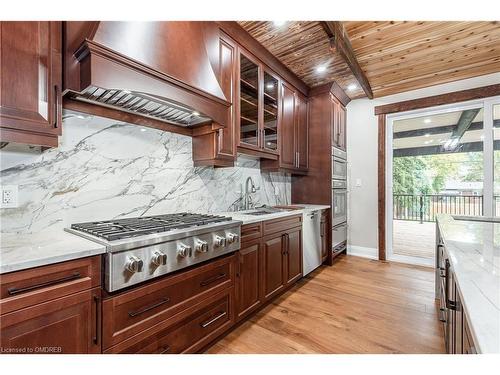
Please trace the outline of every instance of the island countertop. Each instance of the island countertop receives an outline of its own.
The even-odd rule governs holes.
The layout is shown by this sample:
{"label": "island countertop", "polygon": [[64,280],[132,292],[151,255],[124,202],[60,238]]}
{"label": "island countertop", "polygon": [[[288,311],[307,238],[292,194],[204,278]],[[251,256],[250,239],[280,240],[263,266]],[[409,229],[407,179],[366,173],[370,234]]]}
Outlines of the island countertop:
{"label": "island countertop", "polygon": [[[437,220],[441,236],[450,259],[451,267],[456,277],[457,286],[463,299],[464,310],[468,317],[471,331],[479,352],[484,353],[500,353],[500,222],[488,221],[480,221],[476,218],[455,217],[443,214],[438,216]],[[484,218],[480,220],[496,220]]]}

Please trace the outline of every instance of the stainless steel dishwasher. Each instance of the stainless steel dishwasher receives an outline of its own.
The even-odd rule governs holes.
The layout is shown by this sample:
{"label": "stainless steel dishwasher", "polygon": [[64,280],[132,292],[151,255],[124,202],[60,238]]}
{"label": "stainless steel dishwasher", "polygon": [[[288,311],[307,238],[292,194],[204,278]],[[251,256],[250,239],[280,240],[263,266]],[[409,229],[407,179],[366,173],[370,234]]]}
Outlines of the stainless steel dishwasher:
{"label": "stainless steel dishwasher", "polygon": [[311,272],[315,269],[320,266],[322,262],[321,249],[320,223],[321,217],[321,210],[305,210],[303,214],[303,234],[302,238],[303,256],[303,274],[304,276]]}

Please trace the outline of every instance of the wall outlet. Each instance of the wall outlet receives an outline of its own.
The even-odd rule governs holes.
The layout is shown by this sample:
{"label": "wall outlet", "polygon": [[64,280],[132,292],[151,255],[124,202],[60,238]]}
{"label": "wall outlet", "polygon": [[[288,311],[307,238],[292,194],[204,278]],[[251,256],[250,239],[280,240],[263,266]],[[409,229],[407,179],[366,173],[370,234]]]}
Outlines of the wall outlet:
{"label": "wall outlet", "polygon": [[18,206],[18,186],[16,185],[2,185],[1,188],[1,208],[17,208]]}
{"label": "wall outlet", "polygon": [[362,185],[362,180],[359,178],[357,178],[355,182],[355,186],[357,187],[361,187]]}

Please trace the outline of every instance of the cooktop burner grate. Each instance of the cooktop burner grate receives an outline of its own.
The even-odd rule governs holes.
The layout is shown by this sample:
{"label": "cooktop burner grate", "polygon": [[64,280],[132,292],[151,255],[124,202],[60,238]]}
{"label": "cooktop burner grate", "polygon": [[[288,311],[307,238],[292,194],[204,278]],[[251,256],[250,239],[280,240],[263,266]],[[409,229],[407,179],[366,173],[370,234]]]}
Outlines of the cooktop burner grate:
{"label": "cooktop burner grate", "polygon": [[233,220],[229,217],[211,215],[184,213],[171,214],[152,216],[105,221],[89,222],[72,224],[70,228],[110,241],[163,232],[176,229],[180,229]]}

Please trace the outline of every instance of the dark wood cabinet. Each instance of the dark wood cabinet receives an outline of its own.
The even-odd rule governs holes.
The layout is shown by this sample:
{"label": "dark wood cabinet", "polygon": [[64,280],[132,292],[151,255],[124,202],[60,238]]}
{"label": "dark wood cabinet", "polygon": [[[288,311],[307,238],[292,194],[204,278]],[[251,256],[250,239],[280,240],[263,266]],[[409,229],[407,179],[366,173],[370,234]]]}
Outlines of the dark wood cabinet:
{"label": "dark wood cabinet", "polygon": [[332,141],[332,145],[345,151],[346,149],[346,109],[334,95],[330,93],[331,105],[331,113]]}
{"label": "dark wood cabinet", "polygon": [[[264,223],[263,256],[263,298],[267,300],[273,297],[286,287],[292,284],[302,277],[302,230],[300,225],[301,221],[293,221],[300,217],[292,217],[290,218],[272,220]],[[275,233],[266,235],[266,231]]]}
{"label": "dark wood cabinet", "polygon": [[285,265],[284,267],[285,271],[285,281],[286,285],[292,284],[302,277],[302,232],[300,228],[296,228],[290,230],[285,233],[286,242],[284,248],[285,246],[285,255],[284,259]]}
{"label": "dark wood cabinet", "polygon": [[285,234],[279,233],[264,239],[263,244],[263,282],[264,298],[267,300],[271,298],[282,290],[285,284],[284,260],[285,244]]}
{"label": "dark wood cabinet", "polygon": [[251,54],[239,48],[238,63],[238,91],[236,126],[238,135],[238,151],[263,158],[277,159],[279,138],[278,125],[279,97],[280,93],[279,86],[280,79]]}
{"label": "dark wood cabinet", "polygon": [[309,144],[308,131],[308,107],[307,98],[298,93],[297,92],[296,99],[296,117],[295,121],[296,131],[296,136],[295,138],[296,142],[297,164],[298,170],[303,171],[307,171],[308,167]]}
{"label": "dark wood cabinet", "polygon": [[209,127],[204,127],[193,131],[193,139],[192,146],[194,166],[204,166],[227,167],[233,166],[236,159],[236,112],[237,106],[236,101],[237,83],[236,79],[237,73],[237,47],[234,41],[225,34],[221,32],[219,38],[219,58],[218,81],[224,95],[232,103],[230,115],[230,119],[227,126],[223,128]]}
{"label": "dark wood cabinet", "polygon": [[236,319],[240,320],[248,315],[262,304],[262,300],[261,291],[262,293],[262,280],[261,275],[262,265],[262,258],[261,243],[260,238],[248,243],[243,243],[238,255],[236,299]]}
{"label": "dark wood cabinet", "polygon": [[1,328],[1,346],[4,353],[78,353],[101,353],[101,299],[100,278],[100,257],[92,257],[2,275],[1,282],[0,322]]}
{"label": "dark wood cabinet", "polygon": [[61,133],[62,115],[62,103],[61,99],[62,81],[62,57],[61,53],[62,39],[62,22],[49,22],[45,21],[35,22],[13,22],[1,21],[0,26],[0,142],[14,142],[53,147],[58,146],[58,137]]}
{"label": "dark wood cabinet", "polygon": [[282,82],[281,87],[281,104],[279,114],[279,135],[280,139],[279,144],[279,160],[262,160],[261,165],[262,170],[275,171],[280,170],[294,174],[306,174],[308,169],[308,161],[309,153],[308,144],[309,140],[308,135],[308,105],[306,97],[302,95],[295,89],[286,82]]}
{"label": "dark wood cabinet", "polygon": [[327,216],[326,211],[325,209],[322,213],[320,223],[320,227],[321,249],[321,253],[323,263],[327,258],[328,256],[328,231]]}
{"label": "dark wood cabinet", "polygon": [[99,338],[100,330],[99,321],[100,311],[99,298],[100,289],[90,290],[64,297],[1,316],[1,327],[2,333],[1,344],[4,354],[8,351],[23,353],[43,354],[54,353],[74,354],[97,353],[101,351]]}

